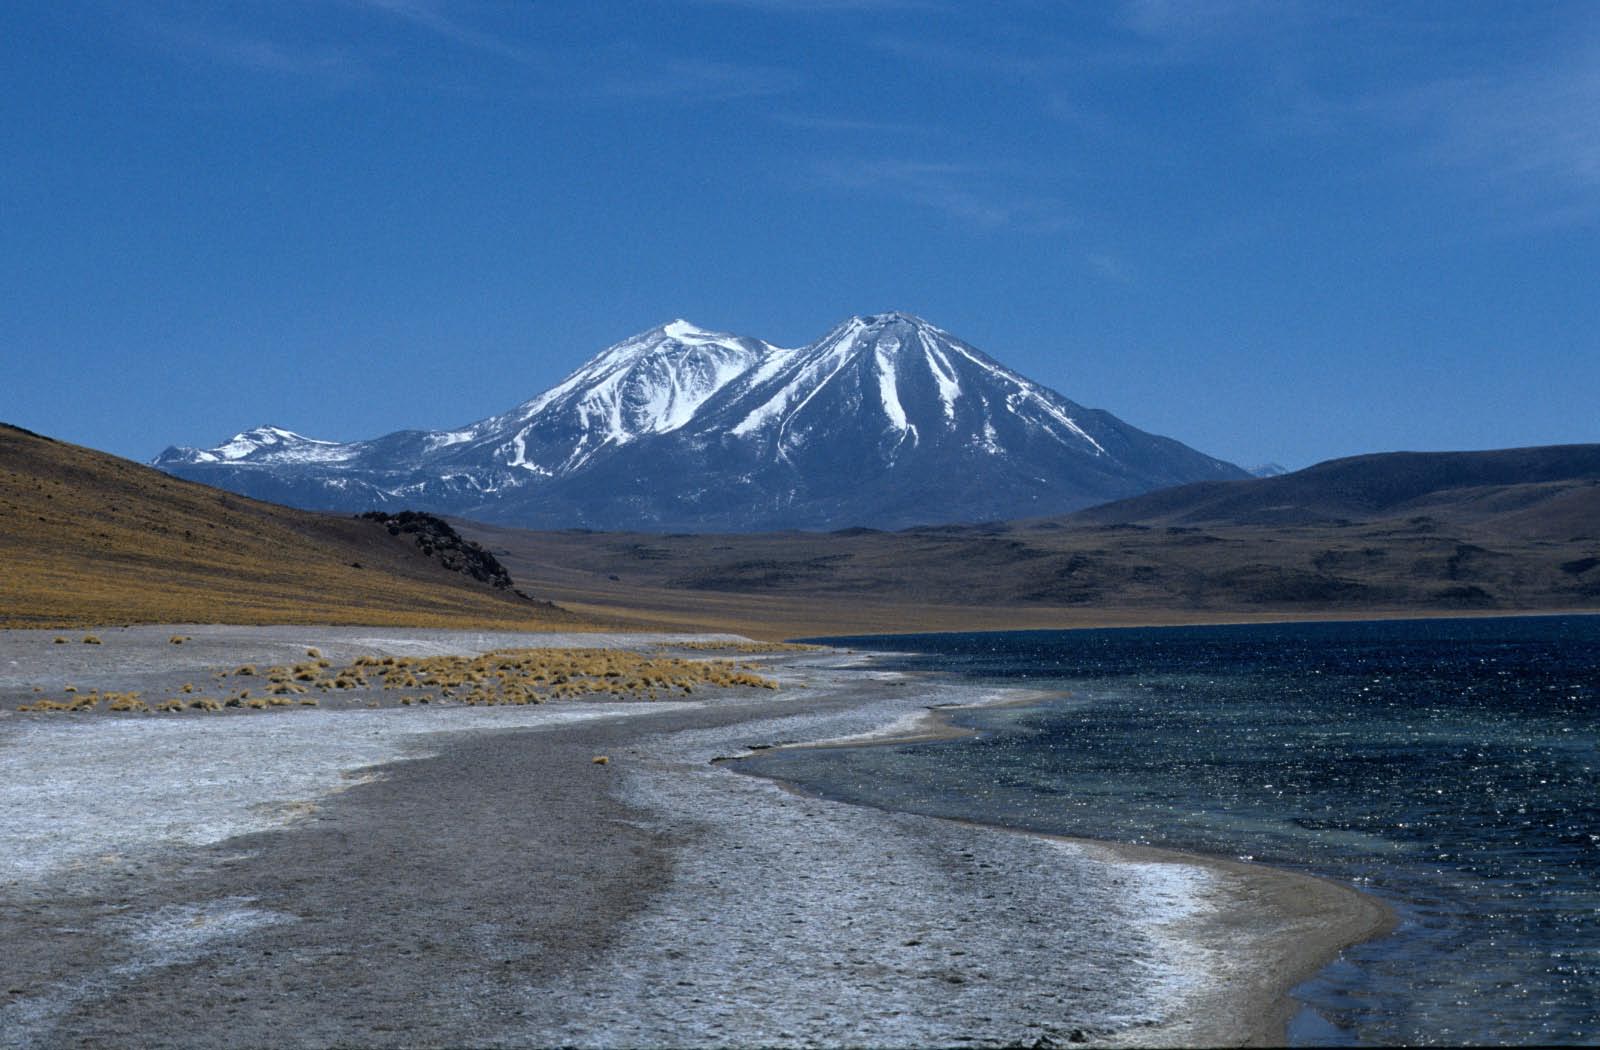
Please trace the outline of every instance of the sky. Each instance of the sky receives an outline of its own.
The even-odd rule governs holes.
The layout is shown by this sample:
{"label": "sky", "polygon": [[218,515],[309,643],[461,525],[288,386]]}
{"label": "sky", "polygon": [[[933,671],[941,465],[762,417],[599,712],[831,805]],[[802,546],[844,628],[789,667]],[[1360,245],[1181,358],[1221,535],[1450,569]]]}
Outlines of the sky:
{"label": "sky", "polygon": [[1253,0],[973,3],[937,0],[697,0],[603,3],[496,0],[24,0],[0,5],[0,420],[142,461],[170,445],[211,446],[260,423],[337,441],[472,422],[535,396],[609,344],[672,319],[801,346],[851,315],[901,309],[921,316],[1070,399],[1249,467],[1271,460],[1293,469],[1347,454],[1600,441],[1600,4]]}

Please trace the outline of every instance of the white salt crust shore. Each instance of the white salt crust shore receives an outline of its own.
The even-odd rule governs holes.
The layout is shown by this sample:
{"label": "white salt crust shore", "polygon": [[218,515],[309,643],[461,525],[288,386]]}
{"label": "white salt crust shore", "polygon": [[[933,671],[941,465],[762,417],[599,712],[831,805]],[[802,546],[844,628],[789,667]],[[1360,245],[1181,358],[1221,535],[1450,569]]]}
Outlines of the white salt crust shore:
{"label": "white salt crust shore", "polygon": [[[1215,878],[1202,866],[1120,858],[1085,844],[805,797],[769,780],[731,774],[711,761],[754,744],[875,736],[875,724],[912,724],[927,704],[971,703],[981,695],[954,685],[919,683],[913,695],[832,714],[809,713],[645,739],[623,764],[625,799],[654,813],[692,816],[702,827],[697,848],[679,858],[674,879],[624,932],[618,951],[554,984],[532,990],[525,1007],[550,1043],[604,1046],[829,1046],[1028,1045],[1038,1040],[1157,1043],[1164,1019],[1187,1014],[1208,992],[1213,950],[1186,937],[1188,924],[1210,911]],[[826,689],[833,674],[817,673],[811,688]],[[503,1045],[520,1045],[522,1033],[507,1033]]]}
{"label": "white salt crust shore", "polygon": [[[207,625],[167,625],[81,632],[1,630],[0,693],[11,701],[0,706],[0,886],[18,892],[117,863],[138,863],[140,852],[155,847],[196,847],[291,822],[306,815],[318,800],[364,781],[359,771],[427,752],[429,735],[470,730],[547,727],[682,707],[673,701],[649,706],[595,703],[483,708],[435,706],[367,711],[293,710],[270,717],[24,717],[12,709],[37,685],[53,696],[70,683],[82,689],[134,689],[148,678],[190,677],[205,687],[213,670],[247,664],[294,663],[312,646],[337,663],[363,655],[400,656],[476,655],[499,648],[579,647],[648,649],[669,642],[731,640],[729,635],[527,633],[293,626],[249,628]],[[103,640],[97,647],[80,643],[85,632]],[[174,635],[190,638],[181,645],[170,644]]]}
{"label": "white salt crust shore", "polygon": [[[169,862],[171,856],[305,818],[392,762],[447,751],[463,732],[547,730],[717,706],[763,708],[765,715],[718,728],[642,732],[612,758],[613,787],[650,827],[676,835],[670,875],[601,956],[571,960],[552,975],[507,987],[505,975],[441,974],[461,1003],[494,1004],[494,1024],[476,1023],[465,1040],[477,1045],[998,1045],[1079,1039],[1116,1046],[1281,1041],[1287,983],[1313,972],[1341,945],[1382,928],[1383,916],[1357,894],[1310,878],[1226,862],[1059,839],[822,801],[711,763],[755,746],[872,740],[922,731],[929,707],[1018,700],[1018,696],[862,669],[865,659],[826,652],[770,661],[796,713],[771,715],[770,697],[729,696],[668,704],[558,704],[532,708],[300,711],[235,718],[0,720],[0,895],[14,904]],[[0,1047],[51,1046],[76,1042],[63,1017],[116,982],[198,963],[298,917],[220,889],[215,896],[101,918],[97,934],[125,944],[114,964],[0,1001]],[[364,653],[417,655],[543,644],[649,646],[662,636],[537,636],[318,628],[150,628],[152,640],[182,630],[197,637],[180,655],[197,667],[274,659],[309,643],[340,660]],[[96,653],[74,652],[68,672],[85,685],[122,689],[139,667],[99,668]],[[44,675],[0,660],[0,689],[37,684]],[[405,1038],[348,1032],[345,1042],[406,1046]],[[156,664],[176,657],[142,642]]]}

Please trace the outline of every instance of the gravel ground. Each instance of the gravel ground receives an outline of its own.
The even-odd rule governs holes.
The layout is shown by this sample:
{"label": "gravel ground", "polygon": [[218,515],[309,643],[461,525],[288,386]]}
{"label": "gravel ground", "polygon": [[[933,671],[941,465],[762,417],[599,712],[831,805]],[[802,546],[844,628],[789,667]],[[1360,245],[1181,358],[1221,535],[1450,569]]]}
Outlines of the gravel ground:
{"label": "gravel ground", "polygon": [[[1207,1043],[1281,1039],[1285,986],[1383,918],[1349,890],[1271,869],[1060,840],[810,799],[710,760],[760,746],[873,733],[936,705],[994,699],[950,683],[869,671],[863,658],[828,652],[765,659],[784,690],[664,703],[557,703],[529,708],[306,710],[175,716],[0,715],[0,975],[0,1046],[1032,1045],[1038,1042]],[[637,636],[530,636],[352,629],[191,627],[98,632],[104,645],[54,644],[52,632],[0,632],[0,708],[40,687],[170,688],[176,679],[243,662],[283,662],[313,645],[337,661],[360,655],[426,655],[538,644],[643,646],[663,639]]]}

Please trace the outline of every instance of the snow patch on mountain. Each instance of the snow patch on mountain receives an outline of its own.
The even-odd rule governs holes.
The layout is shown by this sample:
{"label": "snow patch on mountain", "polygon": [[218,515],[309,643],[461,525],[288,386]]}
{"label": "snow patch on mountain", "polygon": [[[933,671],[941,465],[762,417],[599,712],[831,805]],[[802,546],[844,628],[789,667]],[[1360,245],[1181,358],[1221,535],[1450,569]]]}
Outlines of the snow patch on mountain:
{"label": "snow patch on mountain", "polygon": [[986,454],[994,456],[1003,454],[1003,450],[998,443],[998,436],[991,422],[986,420],[983,425],[982,435],[976,443]]}
{"label": "snow patch on mountain", "polygon": [[[1075,420],[1055,406],[1036,389],[1031,389],[1031,384],[1016,383],[1017,391],[1006,398],[1007,407],[1014,413],[1024,418],[1031,418],[1024,409],[1032,408],[1040,412],[1095,449],[1097,454],[1106,455],[1105,449],[1100,443],[1080,427]],[[1054,437],[1065,442],[1065,438],[1059,432],[1045,428]]]}
{"label": "snow patch on mountain", "polygon": [[783,375],[782,366],[798,362],[798,366],[778,390],[731,428],[732,435],[743,437],[776,422],[779,435],[779,446],[783,446],[783,434],[787,421],[804,409],[816,394],[844,369],[849,362],[855,334],[861,327],[860,318],[855,318],[810,348],[799,351],[777,363],[780,367],[763,371],[761,378],[769,382]]}
{"label": "snow patch on mountain", "polygon": [[526,443],[526,437],[529,428],[525,427],[515,434],[508,446],[501,446],[497,451],[504,455],[509,448],[510,459],[506,462],[508,466],[521,469],[531,473],[549,476],[552,472],[539,464],[527,460]]}
{"label": "snow patch on mountain", "polygon": [[895,362],[892,353],[900,348],[898,342],[880,343],[874,348],[874,354],[880,399],[891,426],[901,433],[910,432],[915,436],[914,428],[909,424],[905,410],[899,399],[895,371]]}
{"label": "snow patch on mountain", "polygon": [[467,442],[473,439],[475,435],[471,429],[453,431],[430,434],[427,439],[427,449],[429,452]]}
{"label": "snow patch on mountain", "polygon": [[923,348],[928,367],[936,382],[946,419],[952,426],[955,421],[955,405],[962,392],[956,373],[949,360],[936,340],[930,339],[927,333],[918,331],[919,341]]}

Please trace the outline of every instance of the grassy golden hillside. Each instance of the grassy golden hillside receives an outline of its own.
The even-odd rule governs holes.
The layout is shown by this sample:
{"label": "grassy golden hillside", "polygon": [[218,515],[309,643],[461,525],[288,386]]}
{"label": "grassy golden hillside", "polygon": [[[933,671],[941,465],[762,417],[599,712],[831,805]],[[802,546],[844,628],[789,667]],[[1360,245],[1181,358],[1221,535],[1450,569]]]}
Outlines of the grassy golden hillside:
{"label": "grassy golden hillside", "polygon": [[573,630],[590,622],[562,609],[523,599],[447,570],[422,554],[407,536],[393,537],[376,523],[309,513],[263,503],[174,478],[137,463],[0,425],[0,626],[47,627],[140,622],[309,623]]}

